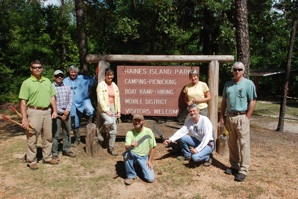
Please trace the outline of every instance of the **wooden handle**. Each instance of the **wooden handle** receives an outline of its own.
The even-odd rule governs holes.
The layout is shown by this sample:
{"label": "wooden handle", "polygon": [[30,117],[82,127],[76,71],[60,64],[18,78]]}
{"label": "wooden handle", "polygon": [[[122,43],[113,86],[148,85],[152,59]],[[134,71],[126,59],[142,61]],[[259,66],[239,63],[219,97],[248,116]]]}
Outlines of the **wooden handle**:
{"label": "wooden handle", "polygon": [[22,124],[11,119],[7,116],[6,115],[2,115],[3,118],[16,124],[22,127]]}
{"label": "wooden handle", "polygon": [[[17,112],[17,116],[18,114],[22,119],[22,115],[12,106],[9,107],[12,109],[16,114]],[[29,122],[29,127],[35,131],[35,127]]]}
{"label": "wooden handle", "polygon": [[22,115],[12,106],[9,107],[22,118]]}

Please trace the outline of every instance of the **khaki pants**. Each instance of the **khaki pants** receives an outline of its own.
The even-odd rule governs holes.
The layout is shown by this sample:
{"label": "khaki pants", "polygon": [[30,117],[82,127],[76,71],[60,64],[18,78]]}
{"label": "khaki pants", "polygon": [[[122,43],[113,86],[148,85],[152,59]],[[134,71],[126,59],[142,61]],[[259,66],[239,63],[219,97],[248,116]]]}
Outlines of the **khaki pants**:
{"label": "khaki pants", "polygon": [[44,161],[48,161],[52,159],[52,155],[51,151],[52,147],[52,126],[51,109],[45,110],[37,110],[28,108],[27,110],[28,118],[31,124],[34,126],[38,133],[36,135],[33,130],[26,131],[27,141],[27,162],[31,164],[33,163],[37,163],[37,144],[39,135],[41,135],[42,141],[42,151],[43,159]]}
{"label": "khaki pants", "polygon": [[248,169],[250,165],[250,121],[246,116],[244,113],[243,115],[231,116],[228,115],[226,119],[226,129],[228,130],[229,134],[228,138],[228,142],[230,154],[230,163],[232,168],[238,170],[240,174],[241,173],[245,175],[247,175]]}

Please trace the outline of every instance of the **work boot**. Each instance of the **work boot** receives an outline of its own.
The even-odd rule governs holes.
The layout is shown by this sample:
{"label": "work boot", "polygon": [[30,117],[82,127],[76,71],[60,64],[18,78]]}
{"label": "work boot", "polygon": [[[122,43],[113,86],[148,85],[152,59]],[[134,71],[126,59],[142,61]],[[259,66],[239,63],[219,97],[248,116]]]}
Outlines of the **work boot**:
{"label": "work boot", "polygon": [[114,147],[109,147],[108,149],[108,153],[109,153],[114,156],[117,156],[119,154],[115,151]]}

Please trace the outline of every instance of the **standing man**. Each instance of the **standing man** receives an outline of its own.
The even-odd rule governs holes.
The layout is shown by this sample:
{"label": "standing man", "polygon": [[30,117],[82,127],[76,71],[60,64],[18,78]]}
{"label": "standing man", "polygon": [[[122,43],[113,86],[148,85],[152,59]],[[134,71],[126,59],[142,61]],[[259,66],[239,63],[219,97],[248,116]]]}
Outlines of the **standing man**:
{"label": "standing man", "polygon": [[71,124],[74,134],[74,144],[77,145],[80,143],[80,134],[79,130],[80,124],[80,120],[84,112],[88,118],[88,122],[92,122],[93,118],[95,115],[95,111],[91,103],[91,101],[89,97],[89,89],[92,87],[97,85],[97,76],[93,77],[82,75],[78,75],[78,68],[75,66],[71,66],[69,69],[69,77],[65,78],[63,81],[64,84],[69,86],[71,88],[73,97],[73,101],[72,106],[70,112]]}
{"label": "standing man", "polygon": [[[188,160],[192,159],[195,162],[204,162],[204,166],[210,166],[212,163],[212,153],[214,149],[214,143],[212,123],[210,121],[207,117],[199,114],[200,110],[196,104],[191,104],[189,107],[189,111],[190,117],[185,123],[183,127],[182,127],[172,135],[169,139],[164,141],[164,144],[167,145],[178,140],[178,141],[182,147],[182,151],[184,156],[178,156],[178,160]],[[188,135],[189,132],[191,132],[193,136]]]}
{"label": "standing man", "polygon": [[[52,118],[57,118],[57,111],[55,97],[56,93],[49,79],[45,78],[41,74],[43,70],[41,62],[38,60],[34,60],[31,64],[30,68],[31,72],[31,76],[23,82],[19,94],[21,114],[22,114],[22,127],[26,130],[27,144],[27,148],[26,157],[27,165],[30,169],[34,170],[38,169],[37,160],[37,144],[38,138],[41,133],[42,143],[43,144],[42,148],[43,162],[48,163],[53,165],[58,163],[58,161],[52,158]],[[29,121],[35,128],[37,132],[35,133],[29,129]]]}
{"label": "standing man", "polygon": [[[125,181],[125,185],[131,185],[136,177],[136,172],[134,166],[135,163],[138,163],[141,168],[143,175],[144,179],[148,182],[152,182],[155,180],[153,164],[153,159],[156,149],[156,141],[153,133],[151,129],[144,127],[144,117],[141,115],[134,115],[132,122],[134,127],[135,128],[127,132],[125,142],[125,146],[126,150],[133,146],[133,149],[131,150],[125,155],[124,160],[127,177]],[[139,140],[143,140],[142,142]]]}
{"label": "standing man", "polygon": [[255,86],[252,81],[245,78],[243,76],[245,69],[243,62],[237,62],[232,66],[232,70],[234,77],[234,79],[227,82],[224,87],[222,96],[221,111],[221,123],[224,124],[229,133],[228,140],[229,149],[230,153],[230,160],[231,168],[226,169],[225,173],[229,175],[236,175],[234,180],[241,182],[246,178],[250,164],[250,119],[252,115],[256,102],[257,96]]}
{"label": "standing man", "polygon": [[57,69],[54,73],[54,80],[53,84],[52,84],[56,91],[56,98],[57,110],[59,117],[53,119],[52,127],[53,133],[53,141],[52,152],[53,158],[58,160],[59,162],[58,151],[58,140],[60,136],[61,129],[62,127],[63,137],[63,145],[62,149],[63,151],[63,155],[70,157],[75,157],[74,153],[70,151],[71,140],[70,135],[70,131],[71,127],[70,122],[69,115],[72,104],[72,93],[70,87],[64,84],[63,81],[64,75],[62,71]]}

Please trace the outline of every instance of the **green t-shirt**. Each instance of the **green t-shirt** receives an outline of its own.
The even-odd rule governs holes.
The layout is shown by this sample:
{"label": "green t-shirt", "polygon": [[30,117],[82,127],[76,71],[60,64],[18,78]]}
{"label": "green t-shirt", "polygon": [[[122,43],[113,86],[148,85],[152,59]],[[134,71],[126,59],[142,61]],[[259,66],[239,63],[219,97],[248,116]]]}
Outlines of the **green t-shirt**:
{"label": "green t-shirt", "polygon": [[37,80],[34,76],[30,75],[32,76],[30,77],[23,82],[19,93],[19,99],[22,99],[27,101],[27,106],[34,106],[42,108],[46,108],[50,106],[50,101],[52,96],[56,95],[56,92],[52,84],[48,78],[43,77],[39,80]]}
{"label": "green t-shirt", "polygon": [[134,129],[131,130],[127,132],[125,141],[125,145],[131,145],[133,141],[137,141],[141,139],[144,135],[148,135],[152,138],[148,138],[145,140],[138,146],[132,149],[132,153],[133,152],[138,155],[143,156],[149,155],[150,149],[156,146],[156,142],[155,137],[151,129],[147,128],[148,127],[143,127],[143,130],[139,133]]}
{"label": "green t-shirt", "polygon": [[254,84],[251,80],[244,78],[239,82],[236,82],[233,80],[227,82],[224,87],[223,94],[223,98],[226,98],[227,106],[227,111],[230,112],[235,112],[235,111],[239,112],[246,111],[248,108],[249,103],[253,100],[257,98],[256,89]]}

